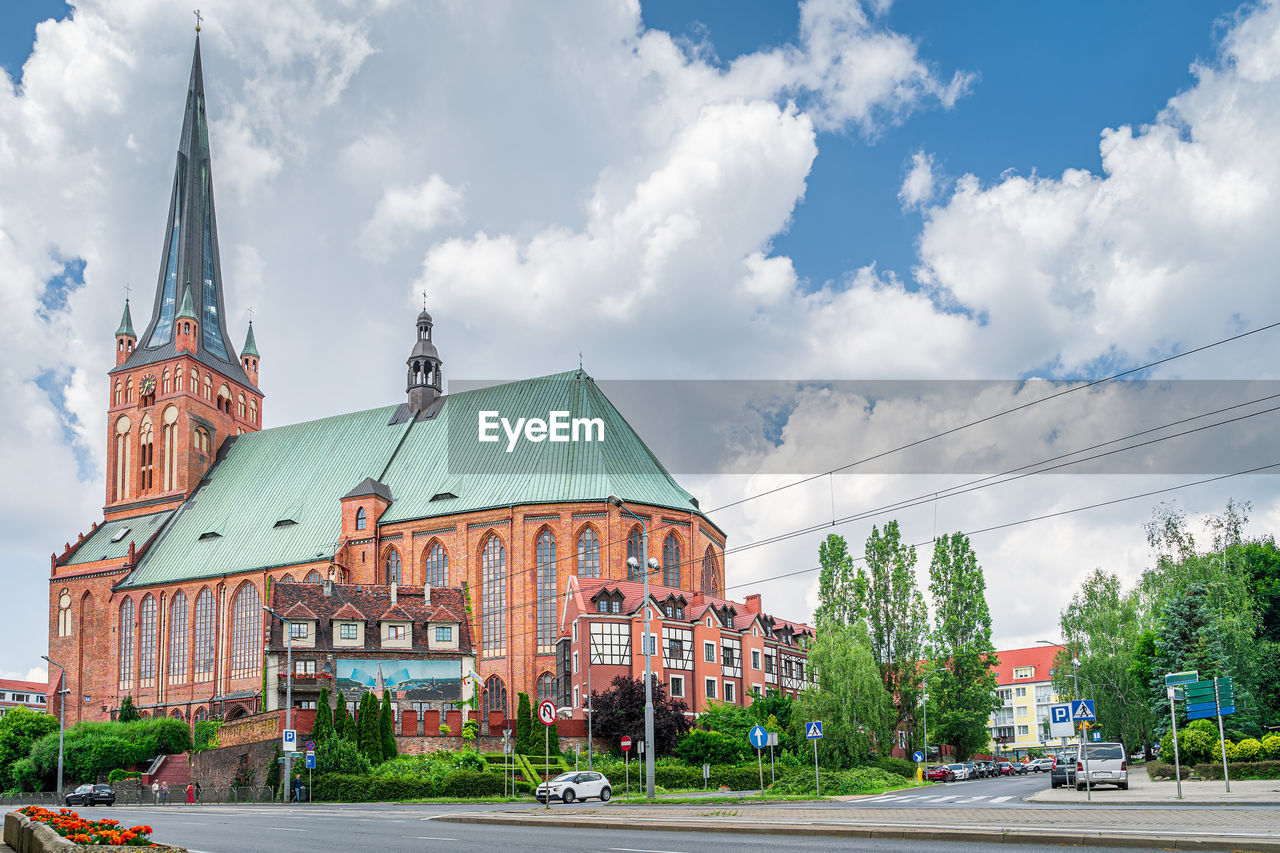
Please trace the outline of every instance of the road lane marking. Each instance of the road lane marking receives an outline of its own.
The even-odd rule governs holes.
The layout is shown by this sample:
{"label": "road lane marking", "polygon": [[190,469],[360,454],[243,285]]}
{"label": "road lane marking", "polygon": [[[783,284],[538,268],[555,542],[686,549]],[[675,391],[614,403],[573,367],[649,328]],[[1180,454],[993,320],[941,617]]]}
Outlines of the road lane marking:
{"label": "road lane marking", "polygon": [[269,830],[276,831],[305,832],[308,830],[298,828],[273,827],[265,827]]}
{"label": "road lane marking", "polygon": [[651,850],[649,849],[623,848],[607,848],[611,851],[619,851],[622,853],[683,853],[680,851]]}
{"label": "road lane marking", "polygon": [[999,797],[996,797],[991,800],[992,803],[1001,803],[1009,800],[1014,798],[1011,796],[1003,796]]}
{"label": "road lane marking", "polygon": [[970,803],[986,799],[988,795],[977,795],[979,796],[974,796],[964,799],[960,799],[956,801],[956,804],[966,803]]}
{"label": "road lane marking", "polygon": [[439,837],[427,836],[415,836],[411,837],[419,840],[428,840],[451,841],[457,841],[460,839],[454,838]]}

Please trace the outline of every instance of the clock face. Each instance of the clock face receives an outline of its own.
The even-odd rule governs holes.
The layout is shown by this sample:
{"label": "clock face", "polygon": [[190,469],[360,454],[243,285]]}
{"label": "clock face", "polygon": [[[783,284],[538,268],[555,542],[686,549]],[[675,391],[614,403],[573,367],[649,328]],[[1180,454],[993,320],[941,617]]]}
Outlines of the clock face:
{"label": "clock face", "polygon": [[147,375],[141,380],[140,387],[141,391],[144,396],[148,396],[154,393],[156,386],[156,379],[154,375]]}

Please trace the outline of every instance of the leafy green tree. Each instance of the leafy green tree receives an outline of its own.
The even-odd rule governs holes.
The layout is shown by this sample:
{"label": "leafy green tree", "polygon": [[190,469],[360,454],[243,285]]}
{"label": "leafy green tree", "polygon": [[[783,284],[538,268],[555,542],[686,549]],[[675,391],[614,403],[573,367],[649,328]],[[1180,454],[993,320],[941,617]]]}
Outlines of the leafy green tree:
{"label": "leafy green tree", "polygon": [[1071,697],[1074,688],[1072,654],[1080,661],[1078,679],[1089,686],[1104,739],[1134,746],[1152,743],[1153,714],[1148,699],[1148,682],[1135,677],[1135,663],[1144,650],[1140,601],[1136,590],[1123,592],[1118,576],[1096,568],[1085,580],[1060,617],[1062,633],[1071,652],[1062,651],[1057,655],[1053,680],[1056,693]]}
{"label": "leafy green tree", "polygon": [[533,754],[537,751],[533,742],[531,704],[529,694],[521,692],[518,696],[515,742],[515,752],[522,754]]}
{"label": "leafy green tree", "polygon": [[354,726],[347,705],[346,697],[339,691],[337,695],[337,701],[333,721],[334,733],[336,737],[356,741]]}
{"label": "leafy green tree", "polygon": [[130,693],[123,700],[118,711],[116,721],[123,723],[133,722],[139,720],[140,716],[137,711]]}
{"label": "leafy green tree", "polygon": [[936,610],[932,635],[933,668],[943,668],[931,683],[929,717],[933,742],[951,745],[958,759],[964,760],[989,743],[988,721],[998,704],[994,667],[999,663],[991,639],[991,618],[985,594],[985,578],[967,537],[960,533],[943,536],[936,542],[930,568],[930,588]]}
{"label": "leafy green tree", "polygon": [[914,732],[916,711],[921,691],[920,682],[922,673],[918,663],[924,656],[929,627],[927,607],[915,581],[916,549],[902,544],[898,522],[894,520],[885,525],[883,533],[874,526],[865,544],[865,569],[859,569],[855,586],[859,598],[857,610],[866,618],[872,653],[879,666],[887,690],[894,699],[895,713],[885,729],[876,733],[880,743],[889,742],[897,724],[904,723]]}
{"label": "leafy green tree", "polygon": [[859,597],[856,589],[857,577],[854,572],[853,563],[844,538],[836,534],[830,534],[819,546],[820,573],[818,597],[819,603],[815,613],[815,622],[819,624],[830,622],[837,624],[850,624],[858,617],[857,604]]}
{"label": "leafy green tree", "polygon": [[394,729],[394,715],[389,692],[384,690],[381,704],[379,724],[379,732],[381,740],[381,757],[383,761],[395,758],[399,754]]}
{"label": "leafy green tree", "polygon": [[39,713],[26,708],[19,707],[10,709],[4,716],[0,717],[0,790],[8,790],[11,784],[18,784],[11,774],[13,762],[28,757],[32,744],[46,734],[56,733],[58,729],[58,719],[50,714]]}
{"label": "leafy green tree", "polygon": [[[634,742],[643,738],[644,726],[645,689],[643,680],[617,676],[607,691],[593,691],[591,700],[594,711],[594,735],[610,743],[612,751],[619,752],[621,736],[630,736]],[[654,717],[654,747],[656,755],[670,754],[679,739],[691,727],[686,713],[688,709],[682,700],[669,698],[661,681],[655,681],[652,690]]]}
{"label": "leafy green tree", "polygon": [[[1206,588],[1195,582],[1187,587],[1183,596],[1169,601],[1162,614],[1155,640],[1154,672],[1158,674],[1190,670],[1196,670],[1202,679],[1225,676],[1226,656],[1220,621],[1209,605]],[[1169,730],[1169,718],[1167,712],[1167,697],[1163,682],[1153,677],[1148,692],[1154,719],[1153,729],[1158,736]]]}
{"label": "leafy green tree", "polygon": [[330,702],[329,688],[326,686],[321,688],[317,701],[317,710],[310,738],[318,744],[331,738],[334,734],[334,717]]}
{"label": "leafy green tree", "polygon": [[830,767],[847,768],[868,762],[877,747],[887,755],[892,744],[874,742],[875,733],[884,731],[892,714],[892,701],[885,688],[863,626],[828,622],[819,626],[816,638],[809,650],[809,665],[817,671],[817,687],[802,692],[795,701],[792,718],[797,728],[810,720],[823,720],[825,737],[818,743],[821,760]]}
{"label": "leafy green tree", "polygon": [[316,769],[317,773],[335,773],[359,775],[368,775],[371,771],[372,765],[366,756],[359,751],[355,744],[349,740],[335,736],[322,743],[317,742]]}

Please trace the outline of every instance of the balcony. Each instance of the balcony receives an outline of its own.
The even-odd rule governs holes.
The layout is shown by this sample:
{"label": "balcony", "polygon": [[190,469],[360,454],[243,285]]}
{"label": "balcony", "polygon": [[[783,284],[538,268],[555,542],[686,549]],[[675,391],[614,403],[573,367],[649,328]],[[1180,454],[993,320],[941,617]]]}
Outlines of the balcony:
{"label": "balcony", "polygon": [[[307,688],[317,689],[327,686],[332,686],[334,679],[332,674],[320,673],[299,674],[295,672],[292,677],[292,685],[294,689]],[[288,673],[280,671],[277,675],[280,689],[285,689]]]}

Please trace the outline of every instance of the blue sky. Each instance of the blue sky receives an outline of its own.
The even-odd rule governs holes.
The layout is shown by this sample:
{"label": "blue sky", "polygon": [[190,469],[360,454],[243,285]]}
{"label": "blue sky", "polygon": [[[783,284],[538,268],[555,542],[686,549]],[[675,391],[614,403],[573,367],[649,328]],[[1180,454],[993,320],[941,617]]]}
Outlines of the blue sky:
{"label": "blue sky", "polygon": [[[1171,95],[1191,85],[1190,60],[1215,56],[1215,21],[1236,11],[1240,4],[1218,0],[1137,0],[1122,2],[1032,3],[1007,0],[1001,2],[903,2],[892,5],[886,18],[890,28],[916,39],[924,56],[947,76],[956,69],[977,72],[979,80],[953,110],[923,110],[870,139],[856,131],[820,136],[821,152],[790,231],[775,239],[775,250],[793,256],[799,273],[817,285],[874,261],[908,279],[920,226],[918,213],[900,211],[897,192],[913,151],[933,152],[947,177],[970,173],[989,183],[1007,170],[1055,176],[1067,168],[1100,169],[1099,129],[1152,121]],[[780,45],[795,39],[800,20],[797,6],[772,0],[648,0],[642,4],[645,24],[697,42],[708,42],[722,63],[766,45]]]}

